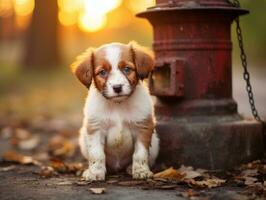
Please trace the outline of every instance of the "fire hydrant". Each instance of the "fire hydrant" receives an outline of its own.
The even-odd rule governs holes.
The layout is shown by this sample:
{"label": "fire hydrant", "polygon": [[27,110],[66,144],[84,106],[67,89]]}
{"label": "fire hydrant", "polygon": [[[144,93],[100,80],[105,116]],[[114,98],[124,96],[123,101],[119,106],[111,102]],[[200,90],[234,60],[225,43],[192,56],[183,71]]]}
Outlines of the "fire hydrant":
{"label": "fire hydrant", "polygon": [[157,0],[156,5],[137,15],[140,17],[147,18],[154,28],[154,39],[153,46],[156,56],[156,67],[149,81],[151,93],[156,96],[155,110],[157,117],[157,131],[161,140],[161,149],[159,157],[159,162],[178,167],[182,164],[196,167],[212,169],[225,169],[261,157],[263,153],[263,133],[261,124],[252,120],[246,120],[238,114],[236,102],[232,99],[232,58],[231,25],[234,19],[240,15],[248,13],[247,10],[237,8],[225,0]]}

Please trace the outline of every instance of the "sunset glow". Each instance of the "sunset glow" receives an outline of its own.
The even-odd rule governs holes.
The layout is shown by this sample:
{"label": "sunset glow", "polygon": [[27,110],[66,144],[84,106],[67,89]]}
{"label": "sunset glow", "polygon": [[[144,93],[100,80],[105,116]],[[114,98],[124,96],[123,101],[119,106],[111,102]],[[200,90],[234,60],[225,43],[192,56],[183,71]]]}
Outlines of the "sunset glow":
{"label": "sunset glow", "polygon": [[8,17],[12,14],[12,10],[13,6],[11,1],[9,0],[0,0],[0,16],[3,17]]}
{"label": "sunset glow", "polygon": [[14,0],[14,8],[16,15],[21,16],[25,16],[29,15],[33,12],[35,4],[35,1],[33,0]]}
{"label": "sunset glow", "polygon": [[106,16],[104,15],[94,15],[87,13],[83,13],[85,14],[81,14],[80,19],[79,17],[78,25],[80,29],[86,32],[94,32],[99,30],[105,27],[106,23]]}
{"label": "sunset glow", "polygon": [[128,5],[129,9],[133,11],[133,13],[136,13],[144,11],[149,7],[151,7],[155,5],[155,0],[128,0]]}
{"label": "sunset glow", "polygon": [[106,18],[107,13],[120,6],[122,2],[122,0],[80,0],[76,1],[70,0],[58,0],[59,12],[58,17],[61,24],[67,26],[71,26],[77,24],[79,28],[83,31],[88,32],[94,32],[104,28],[107,22],[107,16]]}
{"label": "sunset glow", "polygon": [[[85,32],[95,32],[101,30],[105,28],[118,28],[127,25],[135,14],[138,12],[143,11],[148,7],[155,5],[155,0],[57,0],[58,6],[58,19],[60,23],[64,26],[77,26],[81,30]],[[18,27],[23,29],[29,24],[35,5],[35,0],[0,0],[0,17],[9,17],[15,15],[16,23]],[[120,7],[124,1],[124,4],[128,9]],[[111,12],[115,10],[116,13]]]}
{"label": "sunset glow", "polygon": [[61,24],[65,26],[72,26],[76,24],[77,22],[77,14],[74,12],[67,12],[59,11],[58,16],[58,18]]}

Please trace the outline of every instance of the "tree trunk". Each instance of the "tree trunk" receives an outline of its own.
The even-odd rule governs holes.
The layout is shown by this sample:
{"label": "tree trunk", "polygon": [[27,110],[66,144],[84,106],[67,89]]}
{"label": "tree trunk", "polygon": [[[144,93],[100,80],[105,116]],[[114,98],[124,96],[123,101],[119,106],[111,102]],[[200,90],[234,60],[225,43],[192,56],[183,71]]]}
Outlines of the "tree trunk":
{"label": "tree trunk", "polygon": [[23,65],[25,69],[33,68],[36,69],[45,69],[52,68],[59,63],[58,44],[58,22],[57,15],[58,9],[56,0],[35,0],[35,7],[32,18],[31,23],[28,29],[28,32],[26,38],[25,48],[25,52],[23,60]]}

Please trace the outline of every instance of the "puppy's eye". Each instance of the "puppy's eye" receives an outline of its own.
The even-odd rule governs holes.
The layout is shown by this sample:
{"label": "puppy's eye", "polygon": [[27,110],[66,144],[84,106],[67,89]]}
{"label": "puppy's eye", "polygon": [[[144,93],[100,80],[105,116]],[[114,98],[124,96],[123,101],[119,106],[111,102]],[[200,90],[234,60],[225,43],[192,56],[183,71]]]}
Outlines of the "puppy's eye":
{"label": "puppy's eye", "polygon": [[104,78],[106,78],[108,74],[108,71],[104,69],[102,69],[99,73],[100,76]]}
{"label": "puppy's eye", "polygon": [[122,70],[123,73],[127,74],[127,75],[131,73],[132,69],[131,68],[126,66],[126,68],[125,66]]}

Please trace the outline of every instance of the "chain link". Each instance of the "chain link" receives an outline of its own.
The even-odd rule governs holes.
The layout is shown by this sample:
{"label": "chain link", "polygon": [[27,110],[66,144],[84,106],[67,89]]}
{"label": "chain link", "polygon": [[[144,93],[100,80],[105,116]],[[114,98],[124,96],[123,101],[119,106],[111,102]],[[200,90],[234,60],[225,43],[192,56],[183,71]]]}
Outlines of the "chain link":
{"label": "chain link", "polygon": [[[250,75],[248,70],[247,61],[247,57],[245,53],[243,42],[242,30],[241,30],[239,18],[238,16],[235,20],[236,24],[236,32],[240,50],[240,56],[242,64],[243,70],[244,70],[243,77],[246,82],[246,89],[248,96],[252,114],[254,118],[258,121],[263,123],[262,119],[260,117],[256,108],[255,103],[254,96],[252,88],[250,81]],[[232,5],[236,7],[240,7],[240,4],[238,0],[232,0],[234,1],[229,1]]]}

